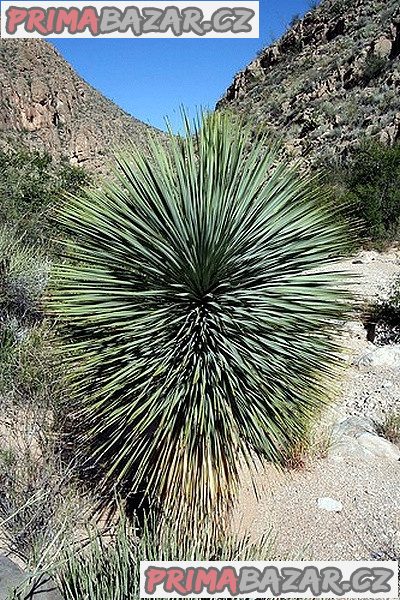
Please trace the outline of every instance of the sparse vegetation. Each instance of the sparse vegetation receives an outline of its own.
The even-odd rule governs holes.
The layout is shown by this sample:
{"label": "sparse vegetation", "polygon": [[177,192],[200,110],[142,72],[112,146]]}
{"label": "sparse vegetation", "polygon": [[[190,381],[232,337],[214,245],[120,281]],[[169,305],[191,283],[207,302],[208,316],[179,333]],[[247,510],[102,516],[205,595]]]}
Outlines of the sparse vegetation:
{"label": "sparse vegetation", "polygon": [[[2,526],[1,541],[14,556],[18,556],[26,565],[35,566],[39,564],[47,547],[55,542],[63,529],[70,531],[83,519],[80,513],[79,498],[71,483],[71,474],[63,463],[55,448],[50,445],[48,439],[44,440],[45,432],[38,429],[44,425],[34,419],[27,411],[18,415],[15,410],[14,416],[20,427],[18,438],[10,427],[7,432],[8,442],[12,446],[3,451],[0,461],[1,472],[0,483],[0,521]],[[36,431],[28,428],[37,425]],[[1,424],[4,432],[4,418]]]}
{"label": "sparse vegetation", "polygon": [[4,327],[4,332],[13,322],[16,327],[23,328],[38,322],[42,318],[41,299],[47,284],[50,264],[45,254],[37,247],[18,240],[14,232],[5,226],[0,231],[0,322]]}
{"label": "sparse vegetation", "polygon": [[61,520],[76,502],[70,498],[68,469],[64,463],[60,452],[59,423],[62,419],[61,398],[65,399],[64,375],[55,351],[57,347],[55,328],[46,315],[43,305],[43,299],[48,283],[54,249],[52,236],[60,233],[60,228],[52,221],[54,208],[61,202],[64,192],[75,190],[86,179],[82,172],[65,164],[59,165],[48,156],[23,151],[11,153],[0,153],[0,187],[1,195],[0,212],[2,225],[0,231],[0,409],[0,510],[2,543],[28,565],[37,564],[46,545],[58,534]]}
{"label": "sparse vegetation", "polygon": [[322,428],[319,423],[318,429],[312,427],[304,433],[303,438],[287,448],[283,463],[284,468],[288,470],[297,471],[305,469],[315,464],[315,461],[320,460],[327,457],[330,448],[332,443],[331,438],[331,432]]}
{"label": "sparse vegetation", "polygon": [[390,413],[386,414],[384,419],[377,423],[376,424],[377,430],[380,435],[394,444],[398,445],[400,448],[400,411],[391,411]]}
{"label": "sparse vegetation", "polygon": [[[394,0],[366,5],[348,0],[328,0],[313,13],[308,12],[301,28],[295,28],[285,33],[272,48],[266,48],[259,55],[259,62],[244,71],[218,105],[218,109],[231,107],[246,118],[257,115],[259,119],[268,124],[273,134],[287,143],[289,153],[294,145],[297,153],[312,167],[324,158],[331,166],[338,156],[344,155],[367,135],[393,142],[397,134],[397,115],[400,110],[400,102],[396,87],[397,60],[395,39],[391,55],[381,56],[383,52],[375,43],[384,35],[389,22],[396,28],[398,2]],[[331,102],[336,109],[336,115],[325,116],[326,102]],[[303,131],[303,125],[311,120],[316,126]],[[258,78],[254,86],[253,75],[256,71]],[[384,12],[386,26],[380,21]],[[335,127],[325,135],[330,124]]]}
{"label": "sparse vegetation", "polygon": [[92,600],[137,600],[139,596],[139,566],[141,560],[273,560],[273,540],[268,532],[258,541],[251,541],[246,538],[239,538],[235,535],[224,535],[219,541],[218,547],[210,543],[212,537],[208,535],[193,538],[188,536],[183,539],[179,536],[175,528],[166,523],[156,526],[151,522],[147,522],[139,530],[122,518],[115,528],[105,534],[93,527],[89,530],[86,543],[73,544],[69,543],[65,544],[59,560],[60,568],[56,570],[56,576],[65,600],[81,600],[86,597]]}

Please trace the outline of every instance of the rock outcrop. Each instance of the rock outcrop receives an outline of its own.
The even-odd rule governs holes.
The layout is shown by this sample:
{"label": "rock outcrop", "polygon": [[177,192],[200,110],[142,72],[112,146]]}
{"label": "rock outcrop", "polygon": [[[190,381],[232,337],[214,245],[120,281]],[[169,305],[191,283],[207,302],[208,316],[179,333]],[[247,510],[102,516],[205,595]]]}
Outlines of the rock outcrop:
{"label": "rock outcrop", "polygon": [[29,600],[62,600],[62,597],[57,588],[55,583],[46,575],[42,575],[32,578],[26,573],[15,563],[7,557],[2,555],[0,558],[0,600],[7,600],[14,597],[13,592],[16,590],[22,594],[18,594],[18,598]]}
{"label": "rock outcrop", "polygon": [[310,11],[300,20],[296,20],[280,40],[263,50],[247,68],[238,74],[217,107],[221,109],[227,107],[253,117],[256,123],[283,140],[290,155],[307,157],[311,161],[343,153],[364,136],[371,136],[391,145],[400,139],[400,6],[398,0],[323,0],[317,7]]}
{"label": "rock outcrop", "polygon": [[82,80],[51,44],[41,40],[4,40],[0,41],[0,148],[7,148],[22,145],[30,149],[45,150],[57,158],[65,156],[73,163],[94,170],[104,170],[112,149],[117,148],[127,142],[146,143],[146,134],[150,127],[130,116],[92,87]]}

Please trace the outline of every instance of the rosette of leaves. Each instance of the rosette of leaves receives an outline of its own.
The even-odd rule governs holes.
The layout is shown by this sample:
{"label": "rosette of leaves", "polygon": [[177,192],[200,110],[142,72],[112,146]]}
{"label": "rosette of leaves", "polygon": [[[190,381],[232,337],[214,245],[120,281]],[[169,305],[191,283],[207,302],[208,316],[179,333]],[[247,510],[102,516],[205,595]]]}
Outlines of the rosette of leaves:
{"label": "rosette of leaves", "polygon": [[342,275],[333,263],[348,243],[343,224],[324,204],[313,182],[281,160],[277,148],[266,149],[266,139],[255,139],[248,127],[221,113],[201,116],[192,127],[185,118],[185,135],[171,136],[168,144],[160,145],[152,139],[148,156],[133,148],[117,158],[116,180],[71,199],[59,217],[74,241],[68,258],[58,269],[58,282],[54,300],[57,311],[68,326],[77,384],[75,414],[81,437],[79,446],[101,469],[109,494],[117,483],[158,503],[171,518],[200,527],[211,519],[220,522],[236,495],[241,468],[262,457],[278,463],[298,440],[329,397],[327,385],[334,378],[340,362],[336,331],[347,310]]}

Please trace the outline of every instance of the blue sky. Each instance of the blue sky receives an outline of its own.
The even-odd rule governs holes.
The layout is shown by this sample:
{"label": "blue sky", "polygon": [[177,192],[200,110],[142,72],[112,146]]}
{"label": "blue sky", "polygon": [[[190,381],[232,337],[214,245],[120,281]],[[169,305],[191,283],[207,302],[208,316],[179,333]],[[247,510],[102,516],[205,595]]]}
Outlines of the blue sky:
{"label": "blue sky", "polygon": [[131,39],[127,40],[81,39],[50,40],[83,78],[132,115],[159,128],[165,128],[165,116],[169,118],[175,128],[180,123],[179,108],[182,104],[192,114],[199,106],[212,108],[230,84],[236,72],[246,66],[255,56],[260,49],[282,34],[295,14],[302,14],[308,10],[310,4],[309,0],[260,0],[260,38],[220,40],[204,39]]}

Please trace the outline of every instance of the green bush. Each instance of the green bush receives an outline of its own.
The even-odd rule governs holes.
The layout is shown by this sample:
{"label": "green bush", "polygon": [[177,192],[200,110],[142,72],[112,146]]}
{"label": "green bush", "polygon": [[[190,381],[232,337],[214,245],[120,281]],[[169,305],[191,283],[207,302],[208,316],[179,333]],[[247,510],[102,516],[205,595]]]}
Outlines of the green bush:
{"label": "green bush", "polygon": [[366,57],[364,70],[363,75],[364,82],[368,84],[371,81],[380,75],[384,71],[388,64],[388,60],[384,57],[374,54],[370,54]]}
{"label": "green bush", "polygon": [[17,151],[0,151],[0,223],[12,229],[18,237],[23,237],[26,242],[39,242],[48,246],[51,238],[57,231],[57,225],[52,220],[54,209],[58,207],[65,192],[75,193],[88,179],[87,175],[82,169],[70,165],[65,161],[58,162],[54,160],[47,154],[19,150]]}
{"label": "green bush", "polygon": [[54,254],[53,237],[63,235],[60,226],[53,221],[54,209],[62,202],[65,191],[75,192],[86,179],[82,171],[63,163],[59,164],[46,155],[21,151],[10,153],[0,152],[0,405],[1,409],[0,428],[2,432],[0,450],[0,512],[2,539],[9,551],[28,562],[36,560],[47,542],[56,534],[69,494],[66,468],[61,457],[58,424],[64,418],[59,408],[66,394],[63,371],[55,351],[56,339],[54,324],[47,320],[43,308],[43,299],[48,283],[51,265],[50,255]]}
{"label": "green bush", "polygon": [[359,224],[359,232],[362,243],[372,245],[380,249],[389,243],[399,239],[400,229],[400,144],[390,147],[371,141],[365,141],[351,153],[347,160],[335,171],[331,171],[328,176],[333,185],[337,202],[345,207],[345,212],[353,217]]}
{"label": "green bush", "polygon": [[[54,365],[48,325],[41,329],[40,325],[44,317],[42,302],[49,278],[51,263],[49,255],[53,254],[53,236],[62,234],[60,226],[54,220],[54,209],[62,203],[65,192],[75,192],[88,178],[81,170],[63,163],[56,163],[48,155],[24,151],[4,152],[0,153],[0,371],[0,395],[23,398],[28,402],[36,398],[38,402],[54,393],[53,381],[58,379],[54,371],[54,377],[46,375]],[[46,329],[48,335],[42,335]]]}
{"label": "green bush", "polygon": [[337,325],[345,316],[342,276],[330,265],[348,242],[343,225],[338,223],[332,212],[320,207],[320,195],[305,177],[277,159],[276,150],[265,151],[265,139],[254,140],[249,129],[221,114],[206,117],[183,137],[171,138],[169,145],[161,147],[152,141],[150,158],[134,151],[118,158],[118,181],[71,200],[59,218],[74,237],[70,259],[59,266],[53,307],[71,330],[78,366],[76,423],[83,433],[79,443],[104,472],[110,496],[116,483],[124,483],[129,491],[149,495],[179,522],[200,525],[209,518],[218,523],[235,496],[242,464],[261,456],[278,462],[292,443],[301,437],[305,426],[328,399],[327,382],[338,369]]}

